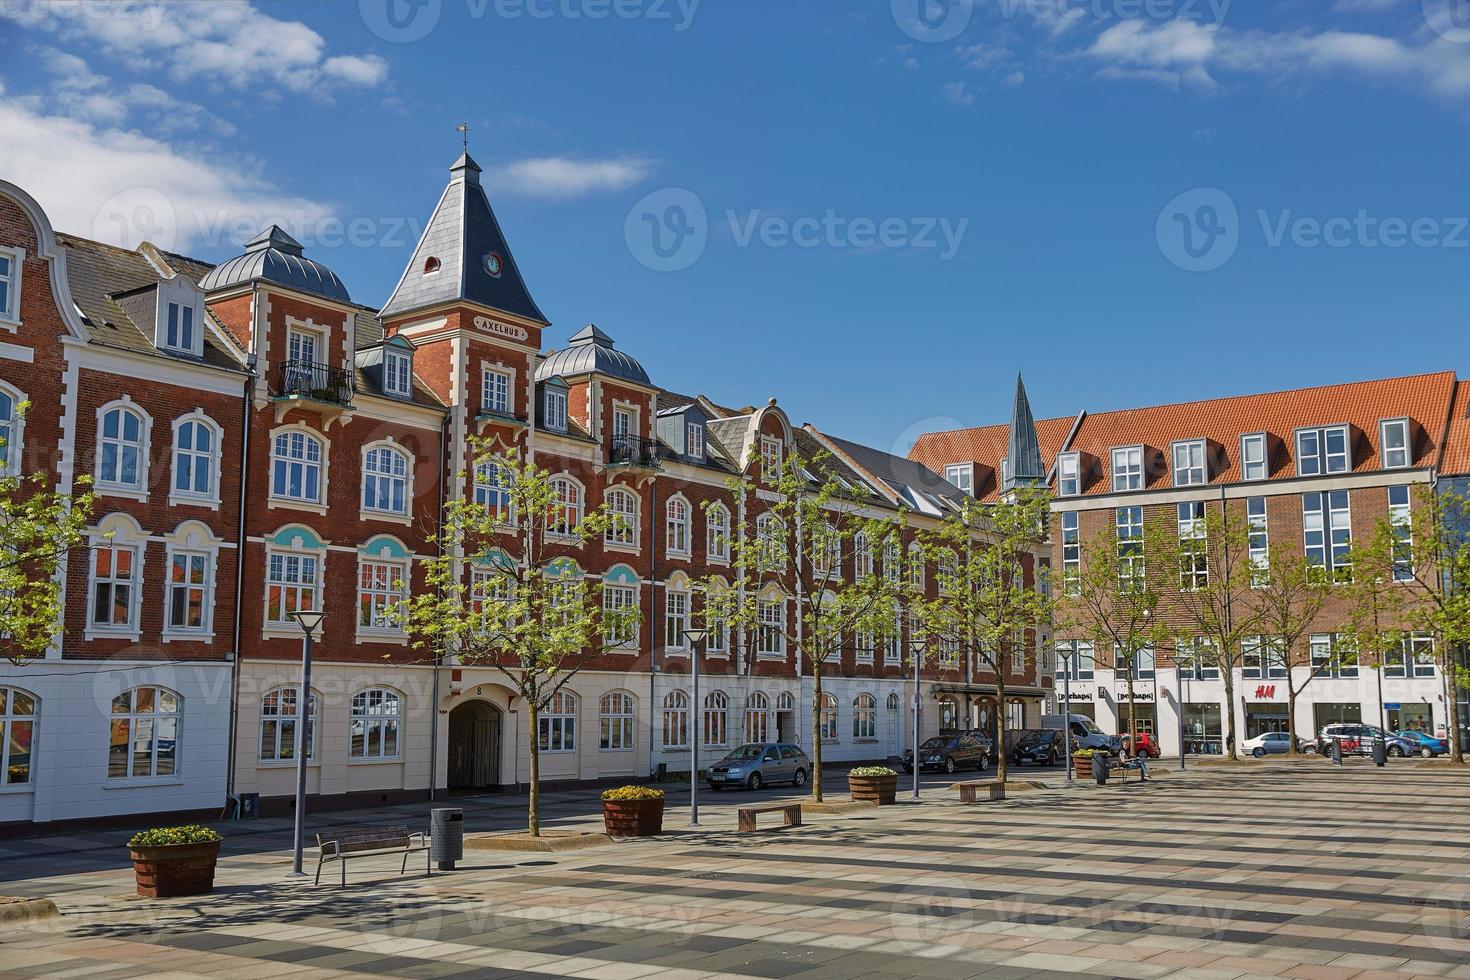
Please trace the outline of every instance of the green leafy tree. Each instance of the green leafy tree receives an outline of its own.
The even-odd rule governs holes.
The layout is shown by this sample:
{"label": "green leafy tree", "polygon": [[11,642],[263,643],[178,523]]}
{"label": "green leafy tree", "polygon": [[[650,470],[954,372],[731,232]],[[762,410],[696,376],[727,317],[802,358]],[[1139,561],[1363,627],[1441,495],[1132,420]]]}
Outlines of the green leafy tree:
{"label": "green leafy tree", "polygon": [[1053,618],[1055,603],[1047,583],[1038,580],[1035,557],[1046,548],[1050,497],[1044,490],[1022,489],[989,506],[967,498],[959,513],[947,516],[937,527],[920,533],[925,555],[935,565],[936,589],[934,597],[914,597],[914,607],[923,630],[940,649],[962,654],[994,678],[997,696],[997,779],[1007,779],[1008,762],[1005,750],[1005,713],[1007,672],[1018,672],[1034,660],[1036,636]]}
{"label": "green leafy tree", "polygon": [[839,658],[845,639],[856,635],[881,636],[894,631],[905,583],[900,546],[906,514],[879,507],[868,489],[839,478],[828,455],[793,453],[785,455],[776,471],[765,474],[766,490],[756,508],[748,483],[732,480],[729,489],[746,503],[732,531],[733,592],[724,592],[707,579],[698,586],[708,603],[715,597],[713,621],[743,626],[756,639],[752,667],[763,649],[794,650],[798,673],[809,669],[812,682],[812,798],[823,800],[822,768],[825,670],[829,660]]}
{"label": "green leafy tree", "polygon": [[1357,665],[1367,667],[1377,673],[1379,700],[1379,725],[1387,728],[1382,689],[1383,671],[1390,661],[1402,662],[1406,656],[1406,590],[1395,580],[1400,551],[1399,537],[1390,523],[1378,522],[1362,544],[1355,544],[1351,551],[1351,580],[1337,586],[1348,605],[1348,654]]}
{"label": "green leafy tree", "polygon": [[[1308,564],[1303,554],[1283,549],[1271,553],[1267,561],[1251,566],[1252,587],[1249,597],[1263,633],[1271,638],[1271,651],[1262,651],[1262,657],[1278,655],[1285,669],[1285,682],[1288,698],[1289,753],[1297,754],[1297,701],[1309,684],[1318,677],[1339,665],[1340,653],[1335,645],[1328,658],[1313,661],[1307,647],[1311,630],[1331,594],[1331,587],[1322,569]],[[1294,670],[1298,666],[1306,667],[1305,671]]]}
{"label": "green leafy tree", "polygon": [[587,542],[598,538],[619,521],[600,505],[576,517],[552,474],[512,452],[496,453],[479,441],[473,445],[478,499],[451,500],[436,534],[437,554],[424,563],[428,588],[400,605],[395,613],[406,625],[417,648],[463,665],[494,667],[525,704],[530,759],[528,829],[532,836],[540,836],[539,760],[543,744],[540,717],[575,675],[606,651],[631,641],[638,622],[637,607],[604,607],[602,585],[587,582],[575,560]]}
{"label": "green leafy tree", "polygon": [[[79,493],[70,496],[50,490],[51,480],[43,473],[33,474],[0,477],[0,654],[16,665],[44,656],[60,634],[64,599],[57,576],[69,550],[81,544],[95,505],[88,476],[77,479]],[[0,437],[0,472],[19,468],[8,464],[5,440]],[[18,410],[22,415],[28,406],[22,402]]]}
{"label": "green leafy tree", "polygon": [[1066,582],[1059,604],[1059,629],[1071,639],[1085,638],[1092,644],[1095,664],[1125,675],[1128,700],[1127,731],[1137,733],[1135,687],[1136,670],[1145,652],[1156,651],[1168,640],[1169,633],[1159,614],[1164,594],[1159,584],[1165,559],[1156,554],[1161,539],[1155,528],[1130,525],[1126,535],[1112,528],[1102,530],[1082,545],[1081,569]]}

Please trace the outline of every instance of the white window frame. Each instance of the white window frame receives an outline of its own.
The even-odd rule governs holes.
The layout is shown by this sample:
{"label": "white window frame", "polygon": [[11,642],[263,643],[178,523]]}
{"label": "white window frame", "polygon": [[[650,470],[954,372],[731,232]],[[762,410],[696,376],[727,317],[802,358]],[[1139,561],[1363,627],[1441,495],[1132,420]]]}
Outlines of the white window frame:
{"label": "white window frame", "polygon": [[[220,501],[220,471],[222,428],[200,408],[173,420],[172,426],[170,484],[169,502],[171,506],[192,504],[206,506],[217,511]],[[193,447],[184,450],[180,445],[180,438],[185,426],[199,426],[210,434],[210,451],[202,453]],[[197,474],[199,465],[205,467],[209,486],[203,491],[179,488],[181,464],[186,456],[189,461],[191,474]]]}
{"label": "white window frame", "polygon": [[[201,325],[199,321],[199,312],[195,304],[168,299],[162,302],[160,312],[163,342],[159,346],[167,350],[197,356],[199,342],[201,338]],[[176,322],[180,336],[177,340],[172,336]],[[174,310],[178,311],[177,321],[174,317]],[[183,339],[187,334],[187,344]]]}
{"label": "white window frame", "polygon": [[693,422],[686,422],[686,456],[694,460],[703,461],[706,455],[705,444],[705,432],[703,423]]}
{"label": "white window frame", "polygon": [[974,467],[972,463],[946,464],[944,471],[945,480],[964,493],[974,496]]}
{"label": "white window frame", "polygon": [[[475,504],[482,506],[495,515],[499,524],[508,525],[513,522],[512,504],[509,491],[502,481],[505,467],[493,460],[482,460],[475,465],[472,491]],[[494,475],[494,481],[486,478]]]}
{"label": "white window frame", "polygon": [[0,395],[11,402],[8,418],[0,418],[0,437],[5,443],[0,449],[4,456],[0,460],[0,477],[16,476],[21,473],[24,448],[24,438],[25,418],[19,407],[27,401],[26,395],[17,388],[0,380]]}
{"label": "white window frame", "polygon": [[1080,495],[1081,489],[1080,454],[1076,452],[1070,452],[1057,455],[1057,492],[1059,497],[1071,497]]}
{"label": "white window frame", "polygon": [[[268,508],[282,507],[326,514],[328,466],[330,457],[330,444],[326,437],[303,424],[278,428],[271,431]],[[276,476],[279,466],[284,466],[289,477],[290,467],[301,466],[302,488],[307,485],[306,475],[313,465],[317,471],[317,496],[312,497],[278,493]],[[302,437],[302,455],[298,458],[293,457],[293,436]],[[318,448],[318,458],[312,461],[309,446],[314,441]],[[286,438],[286,455],[280,453],[280,441]]]}
{"label": "white window frame", "polygon": [[[1351,503],[1349,492],[1344,490],[1302,493],[1302,520],[1304,552],[1308,564],[1324,569],[1330,582],[1340,584],[1351,583],[1353,574],[1352,548]],[[1309,507],[1314,497],[1319,505],[1316,509]],[[1335,506],[1334,498],[1339,498],[1345,506]],[[1320,539],[1314,544],[1312,534],[1320,534]],[[1313,560],[1313,552],[1319,553],[1317,562]],[[1339,552],[1346,557],[1344,561],[1339,561]]]}
{"label": "white window frame", "polygon": [[756,691],[749,694],[743,713],[742,733],[745,742],[768,742],[770,714],[769,699],[765,692]]}
{"label": "white window frame", "polygon": [[586,492],[580,481],[563,472],[552,479],[552,487],[558,497],[553,506],[552,520],[547,523],[546,532],[551,537],[566,539],[572,539],[576,537],[575,529],[581,524],[584,514]]}
{"label": "white window frame", "polygon": [[838,701],[835,694],[829,691],[823,693],[818,711],[819,715],[818,719],[819,737],[823,744],[839,742]]}
{"label": "white window frame", "polygon": [[664,595],[664,649],[667,653],[685,655],[690,654],[690,645],[685,633],[689,627],[692,604],[692,594],[680,581],[667,585]]}
{"label": "white window frame", "polygon": [[[30,691],[15,687],[0,687],[0,754],[0,778],[9,787],[28,787],[33,781],[37,764],[36,744],[40,699]],[[15,778],[17,768],[21,765],[12,753],[13,748],[21,748],[27,756],[24,778]],[[27,700],[25,704],[18,703],[21,698]]]}
{"label": "white window frame", "polygon": [[382,365],[383,391],[387,396],[404,399],[411,399],[413,391],[413,356],[411,352],[398,349],[384,348]]}
{"label": "white window frame", "polygon": [[661,707],[661,747],[667,750],[687,750],[690,746],[690,700],[688,694],[680,688],[665,694]]}
{"label": "white window frame", "polygon": [[[355,605],[356,636],[361,639],[401,638],[405,636],[405,625],[385,618],[391,609],[408,601],[411,560],[382,554],[376,555],[359,552],[356,573]],[[365,612],[370,614],[370,622],[364,622]],[[395,582],[402,582],[402,587],[395,586]]]}
{"label": "white window frame", "polygon": [[853,737],[855,741],[875,740],[877,736],[878,702],[872,694],[862,691],[853,699]]}
{"label": "white window frame", "polygon": [[784,442],[778,437],[763,434],[760,438],[760,469],[761,479],[765,482],[770,483],[778,481],[784,461]]}
{"label": "white window frame", "polygon": [[[107,768],[107,779],[110,783],[166,780],[172,782],[181,779],[184,698],[172,690],[155,684],[143,684],[121,692],[113,699],[108,719],[109,756]],[[114,774],[110,749],[113,744],[115,727],[120,722],[127,723],[125,773]],[[140,730],[146,721],[149,760],[147,772],[135,771],[136,746],[140,741]],[[168,772],[161,772],[159,764],[159,744],[166,739],[172,743],[172,757]],[[152,690],[151,707],[140,709],[138,691]],[[172,699],[173,710],[164,710],[164,697]],[[119,710],[119,701],[126,696],[125,710]]]}
{"label": "white window frame", "polygon": [[21,324],[21,295],[23,283],[23,272],[26,254],[24,248],[0,246],[0,257],[11,259],[11,270],[8,276],[4,277],[8,284],[6,301],[0,305],[0,328],[6,329],[13,333]]}
{"label": "white window frame", "polygon": [[706,508],[706,544],[707,560],[712,563],[727,564],[730,558],[731,515],[729,509],[721,503],[715,503]]}
{"label": "white window frame", "polygon": [[[611,581],[604,579],[602,586],[602,605],[605,612],[614,613],[626,609],[638,609],[640,602],[638,585],[620,581]],[[622,632],[613,632],[610,625],[604,629],[604,643],[613,648],[636,647],[639,637],[639,621],[634,618],[625,624]]]}
{"label": "white window frame", "polygon": [[688,558],[692,555],[692,508],[688,500],[681,494],[675,494],[666,501],[666,518],[665,531],[666,553],[667,557]]}
{"label": "white window frame", "polygon": [[730,703],[728,695],[722,691],[714,690],[705,695],[704,703],[701,713],[701,744],[705,746],[725,746],[729,744],[729,725]]}
{"label": "white window frame", "polygon": [[[1270,475],[1269,456],[1269,442],[1266,433],[1247,433],[1240,436],[1241,470],[1241,480],[1246,481],[1256,481],[1268,479]],[[1259,453],[1259,459],[1251,459],[1253,446]]]}
{"label": "white window frame", "polygon": [[757,599],[758,622],[756,628],[756,649],[757,659],[766,660],[785,660],[787,656],[785,639],[786,617],[786,599],[766,597]]}
{"label": "white window frame", "polygon": [[1412,514],[1412,490],[1406,483],[1387,487],[1387,510],[1389,527],[1393,538],[1392,551],[1393,579],[1397,582],[1412,582],[1415,577],[1415,569]]}
{"label": "white window frame", "polygon": [[[409,524],[413,502],[413,481],[415,461],[411,453],[390,439],[368,444],[362,447],[361,464],[361,480],[359,498],[361,516],[365,519],[391,519],[396,523]],[[384,453],[391,459],[402,464],[403,474],[370,470],[368,461]],[[378,507],[376,503],[369,504],[369,482],[372,478],[376,490],[380,485],[386,482],[389,489],[389,501],[387,506]],[[402,507],[397,510],[392,507],[392,489],[396,483],[401,483]],[[381,491],[374,494],[374,501],[382,497]]]}
{"label": "white window frame", "polygon": [[555,694],[551,701],[538,717],[538,740],[541,754],[569,754],[577,751],[577,717],[580,699],[574,692],[563,689]]}
{"label": "white window frame", "polygon": [[636,697],[628,692],[620,689],[606,692],[599,698],[599,752],[632,752],[637,750],[636,712]]}
{"label": "white window frame", "polygon": [[[1385,419],[1380,422],[1380,438],[1381,466],[1385,469],[1409,468],[1412,464],[1412,430],[1409,418],[1402,418]],[[1398,448],[1391,449],[1389,445],[1389,433],[1391,429],[1398,429],[1402,442]]]}
{"label": "white window frame", "polygon": [[543,423],[546,428],[553,431],[564,432],[568,430],[568,392],[564,389],[552,386],[548,386],[543,389]]}
{"label": "white window frame", "polygon": [[1136,445],[1111,449],[1111,474],[1113,491],[1120,492],[1144,489],[1143,445]]}
{"label": "white window frame", "polygon": [[1264,496],[1246,497],[1246,508],[1248,539],[1248,559],[1250,570],[1252,588],[1263,588],[1268,584],[1270,551],[1269,540],[1269,499]]}
{"label": "white window frame", "polygon": [[[1296,459],[1296,472],[1298,476],[1317,476],[1348,473],[1353,469],[1351,434],[1348,426],[1340,424],[1297,429],[1294,436]],[[1329,441],[1333,435],[1341,435],[1343,449],[1340,454],[1329,451]],[[1303,448],[1304,441],[1309,437],[1316,441],[1317,450],[1309,455]],[[1333,468],[1333,458],[1340,455],[1343,463],[1340,468]],[[1304,465],[1309,459],[1313,461],[1310,468]]]}
{"label": "white window frame", "polygon": [[[196,540],[177,544],[171,543],[166,552],[163,591],[163,641],[178,640],[208,641],[213,639],[213,611],[216,583],[217,547],[202,547]],[[172,622],[174,593],[182,588],[185,593],[186,603],[189,594],[199,590],[201,620],[198,626],[177,625]],[[174,565],[179,558],[185,560],[191,572],[196,562],[202,565],[203,579],[202,583],[185,582],[182,586],[174,580]]]}
{"label": "white window frame", "polygon": [[[300,685],[284,685],[261,694],[260,736],[257,746],[257,761],[266,765],[294,765],[298,760],[295,752],[296,728],[300,718]],[[321,703],[315,691],[311,691],[303,742],[309,764],[315,765],[316,748],[315,739]],[[268,729],[272,754],[266,753]]]}
{"label": "white window frame", "polygon": [[[263,605],[263,628],[265,633],[300,636],[300,626],[289,616],[293,612],[322,608],[322,593],[325,576],[326,553],[324,549],[284,547],[272,544],[266,548]],[[286,572],[294,560],[299,570],[305,567],[303,559],[312,561],[310,581],[299,575],[277,579],[272,577],[275,558],[280,558],[282,573]],[[279,584],[283,601],[280,619],[274,618],[277,610],[272,608],[270,592],[273,584]],[[283,602],[288,594],[295,596],[295,604]]]}
{"label": "white window frame", "polygon": [[[481,414],[513,415],[515,377],[514,372],[503,368],[486,366],[482,371]],[[503,391],[503,402],[499,397]]]}
{"label": "white window frame", "polygon": [[[94,489],[98,495],[121,497],[143,501],[148,500],[152,417],[127,395],[97,408],[96,453]],[[122,472],[122,457],[125,450],[131,446],[137,450],[136,481],[131,483],[118,479],[106,480],[103,474],[105,446],[114,447],[114,477],[120,477]],[[125,439],[125,417],[130,414],[137,417],[139,424],[138,440],[135,445]],[[106,417],[114,411],[119,412],[118,431],[115,437],[105,435]]]}
{"label": "white window frame", "polygon": [[[348,739],[349,763],[396,762],[403,754],[403,695],[395,689],[380,686],[365,688],[354,692],[350,700]],[[393,748],[391,752],[387,748],[389,731],[393,733]],[[355,741],[359,729],[362,735],[360,747]],[[374,732],[378,733],[374,749]]]}
{"label": "white window frame", "polygon": [[[109,540],[97,538],[93,542],[89,552],[86,639],[92,639],[108,637],[137,639],[141,635],[140,614],[144,559],[146,546],[143,542],[129,542],[117,539]],[[112,597],[111,607],[115,607],[118,588],[126,588],[126,620],[100,623],[96,620],[98,589],[107,587]],[[111,555],[106,576],[98,576],[98,558],[103,551]],[[129,574],[126,578],[119,578],[117,557],[127,555]]]}
{"label": "white window frame", "polygon": [[[618,520],[609,524],[604,533],[604,544],[609,547],[636,551],[640,547],[641,533],[641,498],[626,486],[615,484],[607,489],[604,499],[609,516]],[[619,505],[625,500],[627,507]]]}
{"label": "white window frame", "polygon": [[1202,485],[1209,483],[1209,471],[1205,440],[1201,439],[1175,441],[1172,446],[1173,481],[1174,487]]}

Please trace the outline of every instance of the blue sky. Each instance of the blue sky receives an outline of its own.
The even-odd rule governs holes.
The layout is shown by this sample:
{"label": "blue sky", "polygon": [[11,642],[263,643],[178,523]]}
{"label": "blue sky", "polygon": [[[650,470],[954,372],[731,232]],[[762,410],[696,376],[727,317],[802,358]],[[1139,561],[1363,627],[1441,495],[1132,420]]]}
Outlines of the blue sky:
{"label": "blue sky", "polygon": [[1465,172],[1470,100],[1470,1],[1332,0],[1246,4],[1215,0],[377,0],[159,2],[2,0],[0,21],[0,174],[33,192],[61,230],[133,244],[144,235],[208,259],[227,258],[260,222],[279,219],[367,305],[386,299],[458,153],[457,122],[470,121],[472,150],[527,281],[553,325],[549,346],[593,320],[642,361],[656,382],[738,405],[777,396],[796,421],[899,451],[916,431],[1005,420],[1016,370],[1024,371],[1037,415],[1055,415],[1464,366],[1470,198]]}

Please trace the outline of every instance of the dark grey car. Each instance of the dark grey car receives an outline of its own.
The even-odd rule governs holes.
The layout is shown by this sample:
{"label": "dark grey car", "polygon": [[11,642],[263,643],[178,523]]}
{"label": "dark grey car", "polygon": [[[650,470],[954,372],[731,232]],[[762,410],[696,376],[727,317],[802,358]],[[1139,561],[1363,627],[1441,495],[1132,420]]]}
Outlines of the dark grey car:
{"label": "dark grey car", "polygon": [[752,790],[773,783],[788,782],[797,787],[805,786],[811,769],[811,764],[804,752],[797,746],[787,743],[747,743],[731,750],[725,757],[706,769],[705,778],[711,789],[717,791],[727,786],[741,786]]}

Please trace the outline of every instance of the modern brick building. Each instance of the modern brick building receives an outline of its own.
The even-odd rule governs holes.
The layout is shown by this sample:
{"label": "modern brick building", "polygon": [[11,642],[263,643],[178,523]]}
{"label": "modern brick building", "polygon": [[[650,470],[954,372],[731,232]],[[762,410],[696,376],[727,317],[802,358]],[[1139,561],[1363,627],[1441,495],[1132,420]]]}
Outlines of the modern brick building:
{"label": "modern brick building", "polygon": [[[479,166],[462,156],[398,284],[380,311],[353,302],[345,285],[280,228],[269,228],[218,267],[144,245],[129,251],[53,232],[43,210],[19,187],[0,181],[0,427],[10,473],[44,473],[62,493],[90,474],[99,498],[87,545],[67,557],[65,631],[43,660],[0,667],[7,781],[0,789],[0,823],[100,819],[133,813],[220,810],[246,792],[283,808],[294,788],[301,634],[290,614],[319,606],[329,617],[315,651],[309,787],[318,807],[423,798],[431,791],[516,788],[527,776],[524,710],[494,667],[442,663],[414,646],[383,610],[422,581],[445,500],[501,501],[494,474],[471,466],[471,436],[519,451],[556,475],[569,514],[606,502],[625,521],[579,557],[580,572],[641,612],[638,635],[584,669],[541,722],[542,778],[556,784],[689,769],[693,737],[711,754],[750,738],[811,742],[811,666],[784,644],[744,633],[712,637],[701,668],[701,705],[689,703],[690,651],[681,635],[698,600],[689,583],[730,567],[730,533],[763,509],[763,460],[829,452],[834,470],[886,512],[908,511],[910,532],[952,511],[960,491],[923,466],[791,422],[775,400],[737,409],[661,386],[595,325],[576,332],[562,350],[542,353],[548,321],[534,301],[481,185]],[[908,743],[914,691],[903,634],[860,645],[855,636],[825,668],[824,751],[828,760],[888,759]],[[994,681],[969,662],[925,667],[920,732],[995,720]],[[1035,724],[1052,689],[1048,655],[1009,676],[1011,722]],[[796,610],[773,602],[770,613],[791,623]]]}
{"label": "modern brick building", "polygon": [[[1251,530],[1251,560],[1284,548],[1303,555],[1339,581],[1351,578],[1350,550],[1386,518],[1407,527],[1417,487],[1462,480],[1470,466],[1470,383],[1443,371],[1417,376],[1045,419],[1035,425],[1045,478],[1053,493],[1052,564],[1064,589],[1086,560],[1088,543],[1140,541],[1145,522],[1187,529],[1207,512],[1226,508]],[[1298,734],[1310,735],[1332,721],[1353,721],[1438,731],[1452,716],[1432,637],[1415,633],[1383,671],[1381,703],[1377,671],[1331,658],[1348,629],[1348,611],[1341,595],[1331,597],[1313,624],[1306,653],[1289,664],[1269,655],[1269,637],[1254,638],[1235,677],[1236,704],[1227,704],[1220,669],[1200,666],[1175,670],[1177,649],[1157,649],[1137,659],[1131,706],[1125,678],[1085,639],[1059,634],[1059,650],[1078,652],[1070,683],[1070,711],[1093,717],[1106,732],[1123,732],[1130,709],[1140,728],[1156,734],[1166,752],[1192,752],[1220,752],[1227,713],[1239,738],[1287,728],[1287,672],[1300,687],[1311,672],[1311,657],[1332,665],[1303,687],[1296,720]],[[993,499],[1008,465],[1007,438],[1014,427],[996,426],[922,435],[910,456],[984,499]]]}

